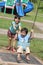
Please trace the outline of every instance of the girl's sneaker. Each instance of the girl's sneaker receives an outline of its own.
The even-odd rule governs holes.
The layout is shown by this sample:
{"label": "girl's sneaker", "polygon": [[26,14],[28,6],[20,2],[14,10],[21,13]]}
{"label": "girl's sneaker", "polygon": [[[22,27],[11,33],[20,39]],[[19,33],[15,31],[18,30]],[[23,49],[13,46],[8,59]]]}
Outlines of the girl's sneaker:
{"label": "girl's sneaker", "polygon": [[11,50],[11,47],[7,47],[7,50]]}
{"label": "girl's sneaker", "polygon": [[12,52],[16,52],[16,51],[13,47],[11,50]]}

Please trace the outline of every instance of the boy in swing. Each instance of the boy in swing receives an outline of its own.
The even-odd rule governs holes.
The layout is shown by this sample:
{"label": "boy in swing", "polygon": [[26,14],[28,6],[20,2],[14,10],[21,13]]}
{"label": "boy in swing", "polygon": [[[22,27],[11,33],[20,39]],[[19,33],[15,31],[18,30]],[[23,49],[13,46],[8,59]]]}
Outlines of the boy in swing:
{"label": "boy in swing", "polygon": [[21,32],[22,33],[18,34],[18,43],[17,56],[17,60],[21,61],[19,60],[21,60],[21,55],[23,52],[23,50],[25,50],[26,60],[30,60],[29,56],[30,52],[30,47],[29,49],[30,43],[31,42],[29,42],[32,37],[33,39],[34,34],[33,36],[33,31],[32,29],[29,35],[28,33],[28,29],[27,28],[23,28],[22,27]]}

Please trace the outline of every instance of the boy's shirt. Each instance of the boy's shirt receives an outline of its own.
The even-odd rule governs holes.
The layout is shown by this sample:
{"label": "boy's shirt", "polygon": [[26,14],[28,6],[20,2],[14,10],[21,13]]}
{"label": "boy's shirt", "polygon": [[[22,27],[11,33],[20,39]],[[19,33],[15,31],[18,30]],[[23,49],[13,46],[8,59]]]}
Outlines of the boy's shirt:
{"label": "boy's shirt", "polygon": [[29,43],[30,37],[31,36],[27,34],[25,37],[22,37],[21,34],[18,34],[18,46],[22,46],[23,49],[27,49],[25,48],[30,46],[30,41]]}
{"label": "boy's shirt", "polygon": [[9,29],[10,29],[10,30],[14,35],[18,29],[19,31],[19,26],[21,26],[21,23],[15,24],[17,23],[13,21]]}

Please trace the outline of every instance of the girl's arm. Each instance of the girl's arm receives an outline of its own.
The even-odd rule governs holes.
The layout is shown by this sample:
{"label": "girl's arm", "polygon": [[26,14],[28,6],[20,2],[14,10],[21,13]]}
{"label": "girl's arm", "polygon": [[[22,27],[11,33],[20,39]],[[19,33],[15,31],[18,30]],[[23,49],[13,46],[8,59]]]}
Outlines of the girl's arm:
{"label": "girl's arm", "polygon": [[15,22],[12,22],[12,25],[14,29],[16,29]]}
{"label": "girl's arm", "polygon": [[19,30],[15,31],[18,33],[22,32],[21,31],[21,23],[19,23]]}

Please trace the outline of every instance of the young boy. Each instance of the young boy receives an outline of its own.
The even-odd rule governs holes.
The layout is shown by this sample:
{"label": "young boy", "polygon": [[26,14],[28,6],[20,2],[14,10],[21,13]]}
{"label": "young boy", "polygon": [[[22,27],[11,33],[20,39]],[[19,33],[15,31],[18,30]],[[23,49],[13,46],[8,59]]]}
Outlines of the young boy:
{"label": "young boy", "polygon": [[16,42],[15,37],[16,37],[18,33],[21,29],[20,17],[19,16],[16,16],[15,15],[14,20],[9,28],[8,33],[9,41],[9,45],[7,49],[10,50],[11,48],[11,43],[13,39],[13,44],[12,42],[13,46],[12,51],[15,51],[14,47],[15,47]]}
{"label": "young boy", "polygon": [[31,60],[29,58],[30,51],[29,46],[30,46],[30,42],[29,42],[32,37],[33,39],[33,31],[32,29],[29,35],[28,33],[28,29],[26,28],[22,28],[21,30],[21,34],[18,34],[18,47],[17,52],[18,56],[17,54],[17,60],[21,60],[21,57],[20,57],[23,52],[23,50],[27,51],[25,52],[26,58],[27,60]]}

